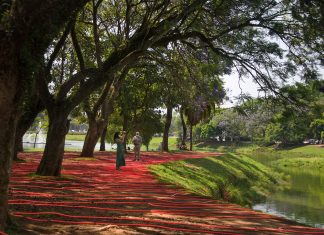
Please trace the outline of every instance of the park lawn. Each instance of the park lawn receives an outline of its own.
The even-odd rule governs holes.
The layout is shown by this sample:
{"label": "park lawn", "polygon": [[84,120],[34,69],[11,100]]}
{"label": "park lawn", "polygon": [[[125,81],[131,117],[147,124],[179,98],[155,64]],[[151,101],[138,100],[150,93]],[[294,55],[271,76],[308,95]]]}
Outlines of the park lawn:
{"label": "park lawn", "polygon": [[85,139],[86,134],[80,133],[73,134],[69,133],[70,134],[67,134],[65,139],[67,140],[80,141],[84,141]]}
{"label": "park lawn", "polygon": [[324,169],[324,158],[322,157],[296,157],[294,158],[282,158],[277,160],[272,163],[274,165],[273,166],[281,168],[294,168],[307,169],[311,169],[315,170],[316,169],[321,170],[319,169]]}
{"label": "park lawn", "polygon": [[312,154],[317,156],[324,157],[324,146],[322,147],[319,146],[321,145],[307,145],[305,146],[297,147],[290,150],[288,151],[294,153],[294,152],[305,153],[308,155],[310,155]]}
{"label": "park lawn", "polygon": [[[163,140],[163,137],[153,137],[151,141],[150,140],[149,148],[147,149],[152,150],[158,150],[160,144]],[[168,142],[169,140],[169,150],[178,150],[176,140],[178,138],[174,137],[169,137]],[[142,151],[146,151],[146,146],[142,145],[141,149]]]}
{"label": "park lawn", "polygon": [[241,143],[237,144],[231,143],[208,142],[206,143],[199,143],[194,146],[194,150],[205,151],[231,152],[240,154],[244,154],[268,166],[278,168],[286,168],[309,169],[324,169],[324,148],[319,145],[312,145],[298,146],[290,148],[284,149],[275,149],[272,147],[264,147],[249,143]]}
{"label": "park lawn", "polygon": [[[162,137],[153,137],[150,143],[149,147],[149,151],[154,151],[158,150],[159,145],[162,141]],[[66,136],[66,140],[80,141],[84,141],[86,134],[80,134],[67,134]],[[169,137],[169,150],[172,151],[178,150],[177,146],[176,145],[176,137]],[[29,152],[36,151],[42,151],[45,149],[41,148],[25,148],[24,152],[25,151]],[[75,148],[67,147],[66,146],[65,151],[81,151],[81,149]],[[146,146],[142,145],[141,149],[142,151],[146,151]]]}
{"label": "park lawn", "polygon": [[42,148],[24,148],[24,152],[42,152],[45,150]]}
{"label": "park lawn", "polygon": [[324,167],[324,148],[317,145],[308,145],[306,146],[301,146],[287,149],[277,150],[270,147],[261,147],[257,148],[253,147],[249,149],[250,148],[240,148],[236,149],[236,152],[242,153],[246,154],[250,156],[254,159],[274,167],[285,168],[285,167],[294,168],[299,168],[306,169],[304,168],[315,169],[319,169]]}
{"label": "park lawn", "polygon": [[221,156],[195,159],[190,159],[150,166],[149,168],[161,181],[171,183],[184,188],[191,192],[201,195],[224,200],[246,206],[251,206],[254,202],[262,200],[273,190],[281,185],[285,182],[283,174],[277,173],[264,165],[246,156],[228,153]]}
{"label": "park lawn", "polygon": [[259,147],[259,146],[255,144],[251,144],[250,142],[241,142],[237,144],[238,143],[230,142],[224,142],[206,141],[208,142],[203,142],[194,144],[193,146],[193,150],[195,151],[199,151],[216,152],[214,151],[221,152],[235,152],[240,149],[241,153],[243,150],[248,150],[248,152],[254,149]]}
{"label": "park lawn", "polygon": [[[159,145],[162,141],[162,137],[153,137],[149,145],[149,150],[157,150],[159,146]],[[83,141],[85,140],[85,134],[67,134],[66,136],[66,140]],[[169,137],[169,149],[172,150],[177,150],[176,143],[176,137]],[[144,151],[146,150],[146,146],[142,145],[142,150]]]}

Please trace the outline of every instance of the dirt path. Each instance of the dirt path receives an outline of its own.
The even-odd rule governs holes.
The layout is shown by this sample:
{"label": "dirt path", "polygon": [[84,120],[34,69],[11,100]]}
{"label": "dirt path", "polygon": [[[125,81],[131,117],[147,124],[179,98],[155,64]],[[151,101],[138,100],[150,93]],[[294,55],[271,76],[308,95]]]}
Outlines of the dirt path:
{"label": "dirt path", "polygon": [[34,173],[42,153],[25,153],[19,156],[27,161],[14,164],[10,187],[10,208],[17,221],[23,228],[15,234],[140,234],[295,234],[324,234],[324,230],[302,226],[284,219],[243,208],[237,205],[193,195],[182,190],[166,184],[159,183],[147,170],[147,165],[188,158],[195,158],[209,156],[205,153],[180,153],[174,154],[144,153],[142,162],[133,162],[131,156],[127,156],[126,161],[127,166],[120,171],[115,171],[115,157],[113,153],[96,153],[96,161],[78,160],[78,153],[66,153],[64,161],[62,174],[68,177],[59,180],[47,177],[31,177],[30,173]]}

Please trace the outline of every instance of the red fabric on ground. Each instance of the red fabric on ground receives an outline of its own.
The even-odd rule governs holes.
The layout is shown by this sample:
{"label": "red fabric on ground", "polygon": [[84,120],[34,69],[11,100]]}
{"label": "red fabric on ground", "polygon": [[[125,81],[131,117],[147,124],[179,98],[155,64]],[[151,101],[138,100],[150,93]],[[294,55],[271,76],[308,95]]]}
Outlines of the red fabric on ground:
{"label": "red fabric on ground", "polygon": [[132,161],[133,156],[126,156],[126,166],[120,171],[115,171],[115,153],[96,153],[96,160],[92,161],[77,159],[79,153],[66,153],[64,158],[62,174],[68,177],[57,179],[50,177],[32,177],[31,174],[35,172],[41,157],[41,153],[26,153],[19,155],[27,162],[14,163],[10,186],[10,197],[9,204],[13,215],[22,220],[34,223],[40,223],[78,225],[116,225],[120,227],[128,227],[140,232],[142,228],[158,230],[163,233],[178,233],[239,234],[283,234],[324,234],[324,230],[303,226],[295,225],[282,218],[269,215],[231,204],[191,194],[183,190],[158,181],[147,169],[147,165],[188,158],[199,158],[216,154],[187,152],[174,154],[158,153],[145,153],[141,155],[143,161]]}

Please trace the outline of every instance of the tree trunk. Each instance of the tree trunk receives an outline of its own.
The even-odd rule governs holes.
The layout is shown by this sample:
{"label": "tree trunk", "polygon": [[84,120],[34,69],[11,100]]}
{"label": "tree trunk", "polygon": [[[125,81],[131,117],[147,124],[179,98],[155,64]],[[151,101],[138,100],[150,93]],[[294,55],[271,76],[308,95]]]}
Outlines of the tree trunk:
{"label": "tree trunk", "polygon": [[181,143],[183,146],[186,145],[187,135],[187,129],[186,124],[184,118],[182,108],[180,111],[180,117],[182,125],[183,133]]}
{"label": "tree trunk", "polygon": [[193,127],[194,126],[190,125],[190,151],[192,151],[193,142],[193,138],[192,131]]}
{"label": "tree trunk", "polygon": [[106,124],[101,135],[100,140],[100,151],[104,151],[106,150],[105,147],[105,143],[107,131],[107,126]]}
{"label": "tree trunk", "polygon": [[[16,123],[16,117],[15,112],[12,105],[4,104],[7,102],[0,101],[0,129],[1,127],[0,136],[0,231],[5,229],[4,228],[8,219],[8,188],[12,162],[14,150],[14,144]],[[0,89],[2,93],[2,86]],[[6,123],[8,125],[3,125]],[[7,100],[10,102],[11,100]]]}
{"label": "tree trunk", "polygon": [[14,161],[18,161],[18,152],[23,152],[23,137],[26,132],[27,131],[29,127],[26,130],[26,127],[22,127],[22,126],[19,119],[16,130],[16,133],[14,147],[14,152],[13,159]]}
{"label": "tree trunk", "polygon": [[[58,32],[60,27],[77,8],[83,7],[87,0],[75,0],[67,2],[63,1],[56,1],[53,5],[53,1],[7,1],[10,5],[11,11],[9,11],[8,18],[1,22],[0,33],[0,133],[0,230],[4,230],[5,225],[8,220],[8,187],[12,161],[14,154],[14,149],[16,129],[17,125],[18,109],[21,104],[22,92],[26,81],[31,74],[36,71],[35,67],[39,64],[37,59],[43,56],[46,49]],[[57,27],[43,27],[48,24],[53,25]],[[39,10],[35,11],[36,7]]]}
{"label": "tree trunk", "polygon": [[95,115],[90,115],[91,117],[88,116],[89,126],[81,154],[80,156],[83,157],[93,157],[94,153],[95,147],[102,133],[106,123],[105,120],[99,119],[101,120],[96,120]]}
{"label": "tree trunk", "polygon": [[167,107],[167,111],[165,124],[164,128],[163,139],[162,150],[165,151],[169,151],[168,146],[169,129],[170,129],[172,118],[172,107]]}
{"label": "tree trunk", "polygon": [[102,116],[105,121],[104,129],[103,130],[101,136],[100,147],[100,151],[105,151],[105,143],[107,131],[108,120],[110,115],[113,113],[114,109],[114,104],[113,106],[115,95],[117,94],[116,91],[117,89],[112,91],[110,96],[109,97],[108,99],[107,97],[102,105]]}
{"label": "tree trunk", "polygon": [[22,114],[19,118],[16,131],[15,147],[14,156],[14,160],[18,160],[17,153],[19,152],[23,152],[23,137],[26,132],[30,128],[38,114],[43,110],[44,110],[44,106],[41,102],[40,97],[36,94],[29,97],[28,96],[29,102],[28,100],[29,104],[24,107],[23,106]]}
{"label": "tree trunk", "polygon": [[18,157],[18,152],[23,152],[23,136],[19,136],[18,138],[16,135],[15,139],[14,150],[13,160],[15,161],[19,161],[20,159]]}
{"label": "tree trunk", "polygon": [[14,45],[3,37],[3,39],[0,33],[0,100],[0,231],[3,231],[9,219],[8,206],[8,188],[12,162],[14,151],[14,145],[17,121],[17,110],[21,97],[20,90],[21,82],[19,82],[18,66],[18,62],[16,59],[16,54]]}
{"label": "tree trunk", "polygon": [[123,117],[123,131],[126,131],[126,134],[124,140],[124,150],[126,154],[128,152],[126,147],[127,143],[127,138],[128,134],[127,129],[128,131],[128,117],[129,116],[125,115]]}
{"label": "tree trunk", "polygon": [[70,122],[67,118],[68,114],[64,113],[58,108],[53,112],[49,112],[49,126],[47,135],[45,148],[43,156],[37,170],[36,174],[44,176],[61,176],[61,169],[63,158],[64,153],[65,137],[68,132],[69,128],[69,124]]}
{"label": "tree trunk", "polygon": [[18,160],[17,153],[19,152],[23,152],[23,137],[24,135],[31,126],[33,123],[37,115],[40,111],[37,112],[36,111],[33,115],[29,115],[29,117],[24,117],[24,114],[19,118],[16,130],[15,146],[14,159],[14,160]]}

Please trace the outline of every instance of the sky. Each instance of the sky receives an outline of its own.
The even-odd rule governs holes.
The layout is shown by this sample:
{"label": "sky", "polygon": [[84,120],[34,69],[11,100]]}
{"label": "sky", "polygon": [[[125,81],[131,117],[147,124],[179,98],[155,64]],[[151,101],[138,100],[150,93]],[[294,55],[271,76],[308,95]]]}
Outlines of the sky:
{"label": "sky", "polygon": [[234,106],[236,102],[235,97],[237,97],[242,93],[251,95],[253,97],[257,97],[259,93],[258,91],[259,87],[257,84],[252,81],[252,78],[241,78],[240,80],[237,74],[230,74],[232,75],[227,75],[223,77],[224,85],[227,95],[230,99],[229,101],[225,101],[223,105],[221,107],[225,108]]}
{"label": "sky", "polygon": [[[225,101],[221,107],[225,108],[232,107],[236,104],[237,100],[234,98],[237,97],[242,93],[247,94],[248,94],[253,97],[258,97],[259,95],[262,96],[264,92],[259,92],[259,85],[254,82],[253,82],[252,78],[247,77],[239,79],[238,75],[234,73],[230,74],[232,75],[227,75],[223,77],[224,85],[226,92],[227,96],[231,99],[229,101]],[[324,79],[324,69],[322,66],[319,70],[319,73],[321,77],[321,79]],[[295,83],[296,81],[300,81],[300,78],[296,78],[291,79],[289,83]]]}

